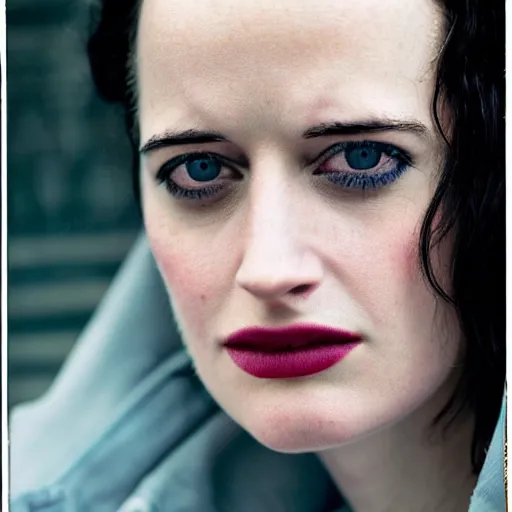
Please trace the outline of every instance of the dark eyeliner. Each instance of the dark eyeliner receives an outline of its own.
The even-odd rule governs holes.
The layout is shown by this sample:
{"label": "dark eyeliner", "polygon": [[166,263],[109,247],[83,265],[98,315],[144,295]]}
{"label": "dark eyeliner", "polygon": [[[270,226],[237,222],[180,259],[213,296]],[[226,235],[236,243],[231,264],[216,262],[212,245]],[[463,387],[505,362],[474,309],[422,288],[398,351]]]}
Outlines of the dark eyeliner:
{"label": "dark eyeliner", "polygon": [[404,163],[398,166],[394,169],[385,173],[372,175],[368,174],[336,172],[328,173],[322,173],[321,175],[334,184],[341,187],[351,189],[359,189],[363,190],[378,189],[394,182],[407,171],[408,166]]}
{"label": "dark eyeliner", "polygon": [[180,199],[182,198],[195,200],[204,199],[214,195],[224,188],[220,185],[212,186],[200,189],[186,189],[178,186],[170,180],[166,180],[165,183],[167,189],[170,194],[176,198]]}
{"label": "dark eyeliner", "polygon": [[325,177],[325,179],[338,186],[347,189],[357,189],[361,190],[378,189],[394,182],[408,170],[413,164],[413,159],[409,153],[393,145],[374,141],[348,141],[331,146],[321,154],[319,166],[321,166],[331,158],[348,150],[363,148],[371,148],[380,151],[388,156],[397,160],[396,166],[392,169],[385,172],[380,172],[372,173],[361,171],[345,172],[341,171],[325,172],[316,173],[316,175]]}

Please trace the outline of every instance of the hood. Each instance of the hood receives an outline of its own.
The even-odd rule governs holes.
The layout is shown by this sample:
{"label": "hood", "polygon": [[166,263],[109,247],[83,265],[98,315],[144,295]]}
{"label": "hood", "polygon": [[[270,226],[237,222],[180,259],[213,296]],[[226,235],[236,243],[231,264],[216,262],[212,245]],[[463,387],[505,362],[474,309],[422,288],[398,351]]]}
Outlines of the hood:
{"label": "hood", "polygon": [[[10,416],[10,495],[12,512],[50,509],[54,512],[111,512],[185,511],[221,512],[232,510],[239,512],[329,512],[343,510],[343,503],[327,473],[314,454],[284,455],[267,450],[225,415],[211,398],[197,378],[179,337],[169,306],[169,300],[149,250],[145,236],[141,236],[48,392],[37,401],[15,407]],[[472,498],[470,512],[505,512],[504,458],[505,437],[505,394],[503,407],[487,457]]]}

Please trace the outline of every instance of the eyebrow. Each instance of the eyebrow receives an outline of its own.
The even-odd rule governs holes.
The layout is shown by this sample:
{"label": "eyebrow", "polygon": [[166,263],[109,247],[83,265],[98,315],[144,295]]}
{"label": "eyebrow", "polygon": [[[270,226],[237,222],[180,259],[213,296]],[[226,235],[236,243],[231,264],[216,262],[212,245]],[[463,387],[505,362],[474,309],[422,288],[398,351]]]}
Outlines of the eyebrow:
{"label": "eyebrow", "polygon": [[139,149],[140,153],[144,154],[154,150],[166,147],[191,144],[203,144],[217,142],[226,142],[229,140],[219,133],[192,129],[181,132],[174,132],[168,131],[162,134],[153,136]]}
{"label": "eyebrow", "polygon": [[[308,129],[302,134],[302,138],[308,139],[338,135],[342,135],[346,136],[389,131],[409,132],[426,138],[428,134],[428,128],[423,124],[417,121],[411,120],[396,120],[386,119],[380,120],[365,121],[353,123],[331,122],[317,125]],[[152,136],[139,150],[141,154],[146,154],[157,149],[174,146],[194,144],[203,144],[221,142],[229,142],[229,139],[217,132],[205,131],[191,129],[186,131],[178,132],[167,131],[161,134]]]}
{"label": "eyebrow", "polygon": [[382,120],[374,120],[351,123],[342,123],[338,122],[324,123],[310,128],[303,133],[302,137],[306,139],[336,135],[358,135],[364,133],[371,133],[389,131],[409,132],[422,137],[427,137],[429,132],[427,127],[418,121],[414,120],[400,120],[384,119]]}

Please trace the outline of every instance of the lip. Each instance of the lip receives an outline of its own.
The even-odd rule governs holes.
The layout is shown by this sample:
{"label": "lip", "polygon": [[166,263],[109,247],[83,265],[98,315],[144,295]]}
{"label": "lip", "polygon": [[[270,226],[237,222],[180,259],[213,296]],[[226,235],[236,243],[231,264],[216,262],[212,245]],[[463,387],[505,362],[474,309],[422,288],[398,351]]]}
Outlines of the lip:
{"label": "lip", "polygon": [[278,329],[259,327],[246,328],[232,334],[225,340],[224,345],[228,354],[236,365],[247,373],[260,378],[290,378],[306,376],[321,372],[336,364],[349,354],[353,349],[361,343],[362,339],[360,334],[325,326],[306,324],[289,326]]}

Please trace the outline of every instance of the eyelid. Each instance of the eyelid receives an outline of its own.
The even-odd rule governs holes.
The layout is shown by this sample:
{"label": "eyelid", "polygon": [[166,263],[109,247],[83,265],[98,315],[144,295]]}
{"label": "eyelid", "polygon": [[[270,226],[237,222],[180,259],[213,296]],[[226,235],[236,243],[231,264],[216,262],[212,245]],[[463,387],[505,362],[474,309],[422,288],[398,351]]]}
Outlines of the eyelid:
{"label": "eyelid", "polygon": [[174,170],[179,166],[195,159],[206,158],[210,158],[215,160],[234,171],[239,171],[240,166],[241,168],[248,167],[248,163],[244,162],[238,162],[228,157],[212,152],[202,151],[197,151],[190,153],[183,153],[172,158],[163,163],[159,168],[156,175],[156,179],[161,182],[167,180]]}

